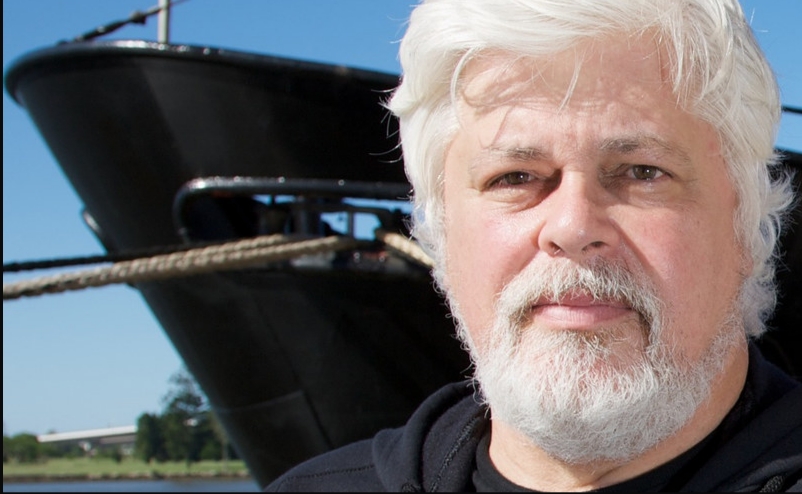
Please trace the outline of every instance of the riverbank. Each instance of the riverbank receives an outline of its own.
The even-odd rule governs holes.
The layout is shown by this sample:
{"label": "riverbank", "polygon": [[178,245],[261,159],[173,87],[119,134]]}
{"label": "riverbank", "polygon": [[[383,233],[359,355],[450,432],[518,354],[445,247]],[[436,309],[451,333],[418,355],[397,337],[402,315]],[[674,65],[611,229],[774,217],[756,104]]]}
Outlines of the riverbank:
{"label": "riverbank", "polygon": [[187,465],[185,462],[154,462],[148,463],[134,458],[125,458],[118,462],[108,458],[77,458],[73,459],[57,458],[34,463],[3,463],[3,482],[24,482],[110,480],[184,479],[197,478],[220,479],[232,478],[247,479],[251,476],[242,460],[222,461],[203,461]]}

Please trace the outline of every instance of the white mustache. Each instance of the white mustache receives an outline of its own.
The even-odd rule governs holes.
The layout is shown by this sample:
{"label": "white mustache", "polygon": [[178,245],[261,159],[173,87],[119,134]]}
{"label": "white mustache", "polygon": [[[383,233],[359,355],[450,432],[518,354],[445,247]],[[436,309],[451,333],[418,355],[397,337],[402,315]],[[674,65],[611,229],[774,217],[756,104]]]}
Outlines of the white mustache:
{"label": "white mustache", "polygon": [[578,264],[569,260],[552,261],[541,265],[533,264],[517,275],[502,291],[496,303],[496,314],[504,318],[516,327],[528,319],[530,311],[535,305],[546,302],[557,303],[577,295],[588,296],[599,302],[608,302],[626,305],[640,315],[647,328],[653,327],[662,313],[662,303],[649,280],[642,274],[626,267],[623,263],[610,261],[602,258],[595,258],[586,264]]}

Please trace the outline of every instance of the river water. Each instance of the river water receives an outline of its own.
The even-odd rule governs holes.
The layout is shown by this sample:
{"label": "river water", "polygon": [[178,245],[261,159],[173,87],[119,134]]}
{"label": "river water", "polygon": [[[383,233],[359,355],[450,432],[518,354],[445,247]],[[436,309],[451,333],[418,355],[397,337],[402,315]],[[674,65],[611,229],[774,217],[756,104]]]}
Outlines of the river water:
{"label": "river water", "polygon": [[197,479],[165,480],[112,480],[53,482],[33,482],[3,483],[3,492],[225,492],[258,492],[259,488],[253,479],[233,479],[229,480],[213,479]]}

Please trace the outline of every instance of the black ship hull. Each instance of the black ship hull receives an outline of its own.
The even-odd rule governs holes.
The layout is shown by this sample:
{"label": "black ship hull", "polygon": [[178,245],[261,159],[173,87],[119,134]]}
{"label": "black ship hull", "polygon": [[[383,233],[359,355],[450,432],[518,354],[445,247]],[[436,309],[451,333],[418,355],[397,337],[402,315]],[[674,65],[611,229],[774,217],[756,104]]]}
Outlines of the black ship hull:
{"label": "black ship hull", "polygon": [[[266,207],[254,200],[255,191],[237,186],[254,178],[273,186],[262,194],[303,196],[303,186],[326,190],[349,184],[365,185],[352,194],[384,194],[373,199],[404,199],[409,189],[392,134],[394,123],[379,103],[398,80],[391,75],[218,50],[138,42],[68,44],[32,54],[18,61],[5,77],[8,91],[29,113],[87,208],[84,215],[109,253],[200,241],[229,240],[260,234],[258,212]],[[363,241],[356,251],[342,254],[335,261],[301,266],[284,263],[136,285],[206,395],[239,452],[261,485],[304,458],[370,435],[381,428],[402,424],[417,404],[437,387],[463,376],[469,364],[453,335],[453,325],[426,269],[395,258],[375,242]],[[315,236],[324,225],[315,217],[304,233]],[[329,209],[343,197],[324,196]],[[210,182],[226,184],[222,191],[205,186]],[[295,184],[285,190],[278,184]]]}

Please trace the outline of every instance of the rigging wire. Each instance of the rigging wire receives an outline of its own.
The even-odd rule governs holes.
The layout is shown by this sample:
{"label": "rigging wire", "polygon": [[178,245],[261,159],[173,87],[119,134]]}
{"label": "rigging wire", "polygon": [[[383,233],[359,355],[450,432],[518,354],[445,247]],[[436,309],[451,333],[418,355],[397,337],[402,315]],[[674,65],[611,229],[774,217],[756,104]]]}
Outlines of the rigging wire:
{"label": "rigging wire", "polygon": [[113,32],[129,24],[138,24],[145,25],[147,18],[159,13],[164,9],[168,9],[175,5],[185,2],[186,0],[171,0],[164,6],[158,4],[144,11],[135,11],[126,19],[114,21],[100,26],[92,30],[78,36],[68,41],[61,41],[60,44],[66,43],[87,41]]}

